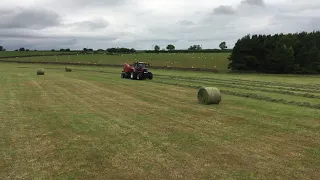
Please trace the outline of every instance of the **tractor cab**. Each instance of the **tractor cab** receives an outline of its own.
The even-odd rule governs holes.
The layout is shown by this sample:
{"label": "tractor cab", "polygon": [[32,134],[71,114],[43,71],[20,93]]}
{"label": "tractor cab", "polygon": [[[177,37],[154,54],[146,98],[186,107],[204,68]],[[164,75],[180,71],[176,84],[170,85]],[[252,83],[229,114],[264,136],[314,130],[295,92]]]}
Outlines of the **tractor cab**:
{"label": "tractor cab", "polygon": [[144,62],[134,62],[134,64],[132,66],[138,69],[147,69],[149,66],[150,65]]}
{"label": "tractor cab", "polygon": [[139,72],[143,71],[147,72],[147,69],[149,66],[150,65],[144,62],[134,62],[132,66],[133,67]]}

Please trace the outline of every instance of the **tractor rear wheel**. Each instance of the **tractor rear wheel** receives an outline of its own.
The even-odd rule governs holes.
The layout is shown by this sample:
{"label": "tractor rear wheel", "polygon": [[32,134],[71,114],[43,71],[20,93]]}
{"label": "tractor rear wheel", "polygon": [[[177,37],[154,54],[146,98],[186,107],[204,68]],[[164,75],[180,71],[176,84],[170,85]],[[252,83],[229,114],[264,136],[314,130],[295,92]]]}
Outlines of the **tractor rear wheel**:
{"label": "tractor rear wheel", "polygon": [[125,76],[125,73],[121,73],[121,78],[125,78],[126,74]]}

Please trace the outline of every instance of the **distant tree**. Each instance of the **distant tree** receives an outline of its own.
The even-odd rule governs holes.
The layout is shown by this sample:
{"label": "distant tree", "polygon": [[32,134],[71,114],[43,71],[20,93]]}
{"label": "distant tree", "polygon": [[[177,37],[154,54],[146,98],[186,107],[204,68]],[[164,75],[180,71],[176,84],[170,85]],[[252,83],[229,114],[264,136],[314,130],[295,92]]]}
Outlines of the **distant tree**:
{"label": "distant tree", "polygon": [[70,49],[68,48],[66,49],[65,50],[65,51],[70,52]]}
{"label": "distant tree", "polygon": [[31,51],[28,49],[26,49],[26,51]]}
{"label": "distant tree", "polygon": [[137,51],[133,48],[131,48],[130,51],[131,53],[135,53]]}
{"label": "distant tree", "polygon": [[157,44],[154,48],[155,51],[158,52],[160,51],[160,48]]}
{"label": "distant tree", "polygon": [[187,49],[190,50],[202,50],[202,47],[199,45],[194,45],[192,46],[191,46]]}
{"label": "distant tree", "polygon": [[89,50],[87,48],[83,48],[83,51],[86,52]]}
{"label": "distant tree", "polygon": [[221,42],[219,45],[220,49],[223,50],[227,48],[226,43],[227,42]]}
{"label": "distant tree", "polygon": [[65,49],[60,49],[61,52],[65,51]]}
{"label": "distant tree", "polygon": [[92,52],[94,50],[90,48],[91,49],[88,49],[86,50]]}
{"label": "distant tree", "polygon": [[52,52],[56,51],[54,50],[56,49],[51,49]]}
{"label": "distant tree", "polygon": [[25,51],[25,48],[22,47],[18,50],[21,51]]}
{"label": "distant tree", "polygon": [[171,51],[175,50],[175,46],[171,44],[170,44],[165,48],[170,51]]}
{"label": "distant tree", "polygon": [[19,51],[17,48],[15,51]]}
{"label": "distant tree", "polygon": [[123,48],[116,47],[118,48],[108,48],[106,51],[111,54],[122,54],[122,53],[126,54],[130,53],[134,53],[137,51],[133,48],[130,49],[126,48],[121,47]]}
{"label": "distant tree", "polygon": [[4,48],[2,47],[4,46],[0,46],[0,51],[3,51]]}

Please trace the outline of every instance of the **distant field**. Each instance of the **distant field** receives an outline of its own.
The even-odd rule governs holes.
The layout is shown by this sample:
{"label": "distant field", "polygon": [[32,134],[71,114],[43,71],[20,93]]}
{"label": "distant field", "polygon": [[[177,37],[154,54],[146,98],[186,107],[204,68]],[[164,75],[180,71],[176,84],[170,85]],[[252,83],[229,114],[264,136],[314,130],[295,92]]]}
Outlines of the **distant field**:
{"label": "distant field", "polygon": [[31,55],[52,55],[57,54],[68,53],[68,54],[72,53],[76,54],[78,52],[66,52],[54,51],[56,52],[48,51],[0,51],[0,57],[13,57],[11,56],[15,57]]}
{"label": "distant field", "polygon": [[[77,66],[71,66],[72,72],[64,72],[64,66],[52,65],[0,63],[0,179],[247,179],[318,179],[320,175],[320,85],[319,76],[311,76],[240,74],[223,74],[157,70],[150,69],[154,74],[154,80],[136,81],[120,78],[121,68],[112,68]],[[196,94],[198,86],[215,86],[222,90],[222,102],[218,105],[206,106],[197,104]],[[45,76],[36,76],[36,70],[39,66],[45,68]]]}
{"label": "distant field", "polygon": [[[139,53],[134,55],[107,55],[103,54],[66,56],[34,57],[21,58],[17,59],[21,61],[46,62],[73,62],[77,63],[100,64],[116,64],[131,63],[135,61],[144,61],[149,63],[153,66],[165,66],[176,67],[212,68],[216,67],[220,72],[224,72],[228,71],[227,67],[230,62],[226,59],[229,57],[229,53],[196,53],[186,54],[182,53],[172,54],[155,54]],[[16,59],[6,59],[9,60],[18,60]]]}

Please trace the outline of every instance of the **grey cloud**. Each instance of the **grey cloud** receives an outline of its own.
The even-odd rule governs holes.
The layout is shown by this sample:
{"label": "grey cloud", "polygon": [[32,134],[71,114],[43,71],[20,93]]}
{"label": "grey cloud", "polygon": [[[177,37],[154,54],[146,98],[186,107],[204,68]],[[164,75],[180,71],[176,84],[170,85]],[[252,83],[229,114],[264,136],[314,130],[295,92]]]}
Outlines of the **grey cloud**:
{"label": "grey cloud", "polygon": [[187,20],[181,20],[183,21],[179,21],[178,24],[184,26],[196,25],[195,24],[195,23],[191,21]]}
{"label": "grey cloud", "polygon": [[0,28],[21,28],[38,29],[42,29],[48,27],[56,26],[60,24],[61,20],[61,19],[60,15],[55,12],[41,8],[36,9],[26,8],[15,8],[15,10],[7,10],[3,9],[0,11],[1,19],[0,24]]}
{"label": "grey cloud", "polygon": [[320,22],[320,17],[318,16],[311,16],[311,17],[292,15],[275,15],[271,20],[271,24],[277,29],[274,29],[274,33],[281,32],[291,32],[310,31],[315,31],[320,29],[320,24],[317,22]]}
{"label": "grey cloud", "polygon": [[[252,14],[261,13],[261,8],[263,8],[266,6],[263,0],[242,0],[238,6],[234,8],[232,6],[228,5],[221,5],[213,9],[212,14],[215,15],[238,15],[243,16],[247,15],[252,16]],[[255,8],[251,6],[256,6],[260,8]]]}
{"label": "grey cloud", "polygon": [[[116,6],[123,5],[125,3],[129,2],[129,0],[76,0],[78,1],[70,0],[64,0],[64,3],[69,5],[81,7],[88,7],[105,6],[103,7],[112,6]],[[56,0],[52,0],[52,3],[56,3]]]}
{"label": "grey cloud", "polygon": [[12,9],[7,9],[1,8],[0,11],[0,16],[3,16],[14,12],[14,10]]}
{"label": "grey cloud", "polygon": [[261,6],[261,7],[265,6],[265,4],[264,0],[245,0],[241,1],[241,4],[253,5],[257,6]]}
{"label": "grey cloud", "polygon": [[74,27],[78,29],[83,29],[83,28],[91,30],[101,29],[105,28],[109,26],[109,22],[102,18],[95,18],[95,19],[83,21],[69,24],[65,25],[68,26]]}
{"label": "grey cloud", "polygon": [[1,43],[7,50],[14,50],[19,48],[22,47],[30,49],[45,50],[55,49],[66,48],[77,49],[81,49],[88,46],[88,47],[95,48],[108,48],[109,46],[115,38],[106,39],[106,38],[95,39],[79,37],[75,38],[76,37],[53,37],[55,38],[50,37],[52,38],[38,39],[35,38],[31,39],[11,38],[7,38],[2,40]]}
{"label": "grey cloud", "polygon": [[213,13],[214,14],[223,14],[227,15],[232,14],[232,15],[236,13],[236,10],[231,7],[233,6],[222,5],[220,6],[219,6],[216,8],[214,8]]}
{"label": "grey cloud", "polygon": [[0,29],[0,38],[3,39],[15,38],[32,39],[52,39],[56,38],[61,39],[61,38],[70,39],[70,38],[77,39],[81,38],[82,39],[88,39],[95,40],[99,39],[107,41],[109,41],[117,39],[119,37],[121,37],[121,33],[119,32],[120,33],[101,35],[92,34],[86,35],[79,35],[61,34],[57,34],[59,33],[53,34],[49,34],[43,33],[40,31],[24,29],[10,29],[10,31],[9,31],[6,29]]}
{"label": "grey cloud", "polygon": [[10,29],[8,32],[8,29],[0,29],[0,34],[1,44],[8,50],[12,50],[16,49],[20,47],[24,47],[30,49],[41,49],[64,48],[71,48],[83,46],[87,44],[97,45],[97,42],[100,42],[100,44],[111,42],[115,40],[121,36],[120,34],[102,35],[94,35],[96,34],[88,35],[83,35],[49,34],[43,33],[40,31],[24,29]]}
{"label": "grey cloud", "polygon": [[49,39],[13,39],[10,38],[3,40],[3,42],[8,50],[14,50],[19,48],[22,47],[32,50],[36,49],[38,50],[47,49],[45,50],[51,49],[55,49],[59,47],[69,47],[74,46],[77,42],[76,40],[72,39],[55,39],[57,38]]}

